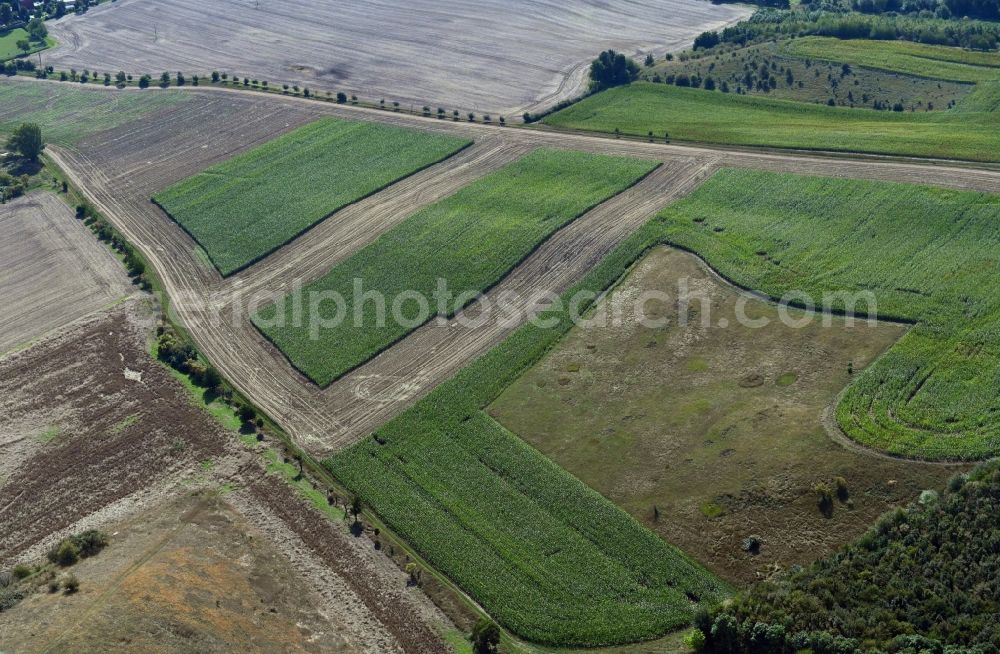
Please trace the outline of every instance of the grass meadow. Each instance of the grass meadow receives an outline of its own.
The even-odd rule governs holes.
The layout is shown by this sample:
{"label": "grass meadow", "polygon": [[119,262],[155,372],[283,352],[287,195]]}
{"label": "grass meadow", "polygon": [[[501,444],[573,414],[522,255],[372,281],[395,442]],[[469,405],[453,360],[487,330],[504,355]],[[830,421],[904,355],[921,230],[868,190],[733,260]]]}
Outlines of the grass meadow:
{"label": "grass meadow", "polygon": [[[259,328],[305,375],[324,386],[367,361],[417,328],[390,318],[378,325],[378,303],[370,301],[354,304],[354,280],[362,279],[364,291],[379,291],[388,307],[405,291],[432,298],[439,279],[445,279],[459,306],[452,304],[443,313],[450,316],[472,301],[476,295],[500,281],[546,238],[582,214],[639,181],[657,166],[655,162],[574,152],[540,149],[412,216],[302,290],[304,294],[337,292],[346,301],[343,309],[331,301],[319,306],[318,316],[331,323],[338,313],[349,318],[312,334],[312,321],[294,321],[295,302],[283,302],[262,309],[255,320]],[[405,316],[415,313],[417,305],[408,302]],[[439,308],[434,306],[425,321],[438,314]]]}
{"label": "grass meadow", "polygon": [[909,75],[942,80],[973,83],[1000,80],[1000,53],[969,51],[958,48],[901,41],[843,40],[830,37],[804,37],[784,42],[782,51],[794,56],[868,67]]}
{"label": "grass meadow", "polygon": [[470,144],[468,140],[378,124],[323,118],[210,168],[155,195],[153,200],[197,240],[222,275],[228,276],[266,256],[334,212],[434,163],[441,161]]}
{"label": "grass meadow", "polygon": [[91,89],[69,82],[59,84],[51,83],[5,82],[0,78],[0,133],[10,132],[23,122],[38,123],[42,129],[44,141],[64,145],[73,145],[91,134],[121,126],[150,113],[189,101],[191,96],[179,92],[111,93],[103,89]]}
{"label": "grass meadow", "polygon": [[[951,111],[921,112],[897,112],[822,106],[790,101],[649,83],[637,83],[595,94],[544,119],[546,125],[559,128],[609,133],[619,129],[622,134],[644,137],[651,131],[658,140],[668,132],[671,138],[712,143],[950,158],[989,162],[1000,161],[1000,117],[995,113],[965,109],[962,102]],[[984,110],[990,103],[984,103],[973,108]]]}
{"label": "grass meadow", "polygon": [[878,316],[914,323],[913,327],[897,344],[852,381],[835,412],[840,425],[851,438],[867,446],[896,455],[928,459],[979,459],[1000,454],[1000,286],[995,279],[1000,247],[1000,196],[902,184],[809,177],[741,170],[723,170],[689,197],[669,207],[660,216],[668,241],[699,253],[717,270],[737,284],[776,297],[798,289],[819,300],[824,293],[871,291],[876,300]]}
{"label": "grass meadow", "polygon": [[[29,40],[28,32],[22,28],[17,28],[0,34],[0,62],[6,61],[22,55],[24,52],[17,47],[17,42],[21,40]],[[46,49],[55,45],[55,40],[50,37],[47,37],[44,44],[34,41],[30,41],[31,48],[29,49],[27,54],[33,54],[42,50]]]}

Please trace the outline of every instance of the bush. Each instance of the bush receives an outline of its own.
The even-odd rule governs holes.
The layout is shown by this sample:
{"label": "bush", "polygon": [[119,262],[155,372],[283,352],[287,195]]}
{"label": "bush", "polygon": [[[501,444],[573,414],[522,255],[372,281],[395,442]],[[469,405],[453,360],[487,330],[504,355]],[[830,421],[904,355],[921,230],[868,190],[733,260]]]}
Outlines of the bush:
{"label": "bush", "polygon": [[705,647],[706,641],[706,636],[699,628],[694,628],[684,635],[683,640],[684,644],[693,652],[700,652]]}
{"label": "bush", "polygon": [[[80,550],[69,538],[60,542],[55,549],[54,561],[53,562],[63,567],[67,567],[77,563],[80,557]],[[54,557],[50,556],[50,560]]]}
{"label": "bush", "polygon": [[15,579],[22,580],[28,577],[32,574],[32,569],[28,566],[23,564],[19,564],[13,568],[12,572]]}
{"label": "bush", "polygon": [[65,593],[68,595],[76,593],[79,589],[80,584],[77,578],[73,574],[69,574],[63,579],[62,584]]}

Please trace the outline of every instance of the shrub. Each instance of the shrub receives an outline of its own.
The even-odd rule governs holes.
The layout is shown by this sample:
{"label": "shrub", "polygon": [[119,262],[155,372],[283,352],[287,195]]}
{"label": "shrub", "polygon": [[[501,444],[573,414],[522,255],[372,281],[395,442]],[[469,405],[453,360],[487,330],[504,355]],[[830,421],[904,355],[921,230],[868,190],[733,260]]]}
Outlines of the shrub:
{"label": "shrub", "polygon": [[80,557],[80,553],[79,549],[69,538],[59,543],[55,550],[55,563],[63,567],[67,567],[77,563]]}
{"label": "shrub", "polygon": [[19,564],[14,567],[12,571],[13,575],[17,580],[21,580],[26,578],[32,574],[32,569],[28,566],[23,564]]}
{"label": "shrub", "polygon": [[77,578],[73,574],[69,574],[62,580],[62,586],[66,594],[68,595],[76,593],[79,589],[80,584]]}
{"label": "shrub", "polygon": [[833,492],[825,482],[818,482],[813,489],[817,500],[817,504],[821,512],[828,517],[832,515],[833,507]]}
{"label": "shrub", "polygon": [[700,652],[704,647],[706,643],[706,636],[699,628],[694,628],[684,635],[683,640],[684,644],[693,652]]}

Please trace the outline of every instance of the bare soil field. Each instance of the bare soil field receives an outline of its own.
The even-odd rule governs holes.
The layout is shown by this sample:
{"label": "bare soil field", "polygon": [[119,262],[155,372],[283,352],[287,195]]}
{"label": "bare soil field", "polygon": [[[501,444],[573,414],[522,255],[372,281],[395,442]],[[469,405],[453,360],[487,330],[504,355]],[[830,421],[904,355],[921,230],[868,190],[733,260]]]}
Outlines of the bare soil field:
{"label": "bare soil field", "polygon": [[[922,489],[941,487],[960,467],[921,464],[868,455],[830,439],[822,415],[850,380],[849,365],[859,372],[906,332],[903,325],[858,321],[851,325],[837,316],[825,327],[818,316],[800,328],[781,322],[778,308],[726,285],[692,254],[659,247],[641,261],[598,311],[652,291],[667,293],[672,300],[649,302],[646,317],[667,322],[661,327],[642,326],[626,312],[621,323],[574,329],[561,344],[500,396],[489,412],[504,425],[723,578],[741,585],[792,565],[809,563],[862,533],[882,512],[914,500]],[[837,476],[845,478],[848,492],[827,517],[820,511],[813,485],[822,482],[834,489]],[[735,318],[742,297],[748,319],[770,321],[761,329],[745,326]],[[677,300],[681,282],[691,295],[682,325]],[[761,541],[759,552],[743,552],[741,542],[752,535]],[[805,321],[809,314],[792,312],[789,318]]]}
{"label": "bare soil field", "polygon": [[[208,89],[187,92],[193,99],[150,117],[84,138],[76,146],[50,147],[50,153],[85,194],[131,242],[141,248],[163,280],[175,313],[210,360],[242,391],[314,454],[321,455],[357,440],[417,400],[479,354],[496,344],[512,327],[486,323],[473,331],[446,325],[428,325],[339,382],[321,390],[292,369],[285,358],[268,344],[247,320],[247,296],[260,291],[274,295],[324,274],[336,263],[419,209],[539,145],[661,160],[666,165],[628,193],[609,201],[554,235],[496,290],[567,289],[596,261],[663,206],[689,192],[721,166],[749,167],[791,172],[935,184],[946,187],[1000,192],[1000,172],[941,165],[708,149],[471,124],[276,96]],[[194,242],[148,199],[155,191],[322,114],[381,121],[413,128],[447,132],[473,138],[477,143],[465,152],[347,208],[271,256],[224,281],[199,252]]]}
{"label": "bare soil field", "polygon": [[131,293],[131,287],[123,268],[110,251],[95,239],[89,229],[74,218],[73,211],[54,194],[43,192],[35,192],[0,206],[0,305],[4,310],[0,317],[0,355],[27,344],[45,334],[113,303]]}
{"label": "bare soil field", "polygon": [[232,74],[357,94],[363,97],[470,110],[513,114],[540,103],[550,104],[581,91],[586,65],[599,52],[610,47],[631,54],[668,51],[688,47],[698,33],[730,24],[749,15],[748,8],[732,5],[713,5],[702,0],[661,0],[657,2],[519,0],[510,4],[472,0],[442,5],[432,0],[329,3],[289,0],[256,3],[252,0],[176,0],[166,3],[149,0],[123,0],[91,9],[85,16],[71,16],[52,23],[51,32],[61,45],[46,54],[46,64],[64,68],[158,74],[164,70],[203,74],[216,70]]}
{"label": "bare soil field", "polygon": [[102,651],[162,651],[419,652],[447,652],[442,636],[455,628],[418,588],[408,587],[405,573],[368,538],[352,536],[348,525],[322,515],[280,477],[267,472],[257,447],[250,449],[199,406],[196,397],[148,353],[155,317],[144,296],[92,315],[0,361],[0,525],[0,567],[41,560],[50,545],[69,534],[96,527],[111,534],[111,544],[102,554],[73,566],[82,588],[76,595],[48,594],[43,577],[36,591],[10,611],[0,612],[0,649],[7,651],[77,651],[96,648]]}

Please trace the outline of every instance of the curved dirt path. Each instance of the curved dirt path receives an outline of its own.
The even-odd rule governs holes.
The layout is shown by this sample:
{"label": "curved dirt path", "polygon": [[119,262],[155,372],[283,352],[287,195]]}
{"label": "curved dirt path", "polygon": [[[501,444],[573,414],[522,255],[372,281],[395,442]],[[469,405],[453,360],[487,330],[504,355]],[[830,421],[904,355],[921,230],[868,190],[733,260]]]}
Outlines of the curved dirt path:
{"label": "curved dirt path", "polygon": [[[642,157],[665,164],[636,187],[603,204],[556,233],[493,291],[564,290],[659,209],[694,189],[720,166],[745,167],[793,173],[929,184],[958,189],[1000,193],[1000,172],[948,164],[732,150],[639,142],[588,135],[482,125],[224,89],[191,90],[198,98],[178,108],[81,142],[77,148],[52,148],[51,156],[97,207],[146,255],[161,278],[178,317],[204,353],[230,381],[312,453],[321,456],[356,441],[409,406],[477,356],[498,343],[517,326],[493,320],[474,328],[431,322],[357,370],[323,390],[306,380],[262,337],[235,305],[252,291],[282,291],[315,278],[407,216],[538,146]],[[147,199],[158,189],[321,115],[380,121],[411,128],[462,135],[477,140],[472,148],[339,212],[285,248],[226,281],[199,254],[194,242]]]}

